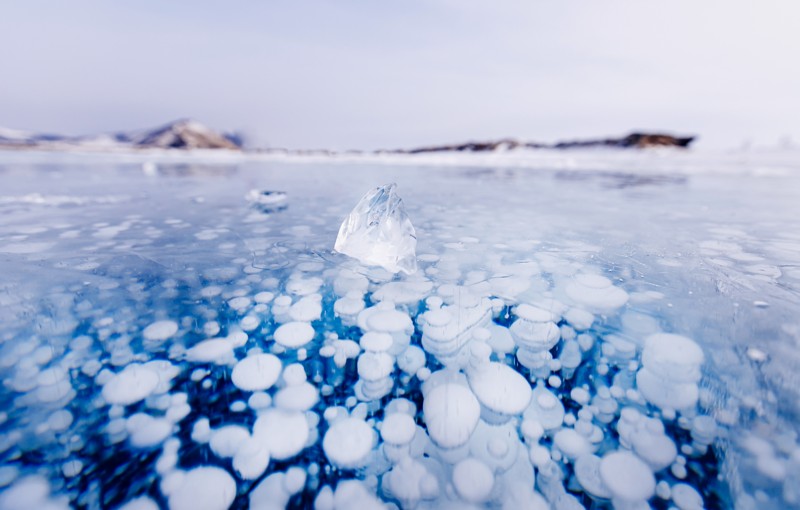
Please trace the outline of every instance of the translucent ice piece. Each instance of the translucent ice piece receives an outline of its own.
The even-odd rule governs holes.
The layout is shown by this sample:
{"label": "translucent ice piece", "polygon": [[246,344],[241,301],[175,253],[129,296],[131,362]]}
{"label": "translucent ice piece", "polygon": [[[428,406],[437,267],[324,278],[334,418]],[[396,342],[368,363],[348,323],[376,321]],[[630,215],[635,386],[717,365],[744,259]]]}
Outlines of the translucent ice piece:
{"label": "translucent ice piece", "polygon": [[357,259],[364,264],[379,266],[393,273],[402,272],[411,274],[417,271],[416,253],[416,237],[414,228],[409,219],[401,199],[395,192],[396,184],[392,183],[373,189],[364,196],[341,225],[335,244],[334,250]]}

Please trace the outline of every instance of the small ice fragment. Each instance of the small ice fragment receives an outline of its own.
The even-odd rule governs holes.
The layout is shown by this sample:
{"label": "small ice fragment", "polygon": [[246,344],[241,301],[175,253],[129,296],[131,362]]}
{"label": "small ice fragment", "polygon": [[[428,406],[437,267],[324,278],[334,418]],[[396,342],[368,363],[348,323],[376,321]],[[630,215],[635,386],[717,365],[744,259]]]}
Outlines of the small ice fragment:
{"label": "small ice fragment", "polygon": [[373,189],[362,198],[341,225],[335,244],[334,250],[357,259],[367,265],[379,266],[393,273],[402,272],[411,274],[417,271],[416,253],[416,235],[401,199],[395,192],[396,184],[392,183]]}
{"label": "small ice fragment", "polygon": [[754,347],[748,347],[746,353],[749,359],[756,362],[763,362],[768,359],[768,355],[762,350],[758,348]]}
{"label": "small ice fragment", "polygon": [[245,199],[255,207],[263,212],[275,212],[283,210],[287,208],[287,193],[282,191],[277,191],[252,189],[245,195]]}

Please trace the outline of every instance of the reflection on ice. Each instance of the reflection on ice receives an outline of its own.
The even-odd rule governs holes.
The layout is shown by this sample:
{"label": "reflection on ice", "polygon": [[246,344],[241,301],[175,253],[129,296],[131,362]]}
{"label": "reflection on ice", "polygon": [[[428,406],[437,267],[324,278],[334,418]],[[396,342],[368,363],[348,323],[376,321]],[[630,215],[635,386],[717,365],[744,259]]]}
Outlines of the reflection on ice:
{"label": "reflection on ice", "polygon": [[[123,165],[100,195],[78,179],[53,185],[10,167],[7,196],[134,196],[138,202],[91,200],[57,205],[32,201],[0,202],[0,261],[0,369],[5,406],[0,414],[0,508],[245,508],[531,508],[784,508],[800,506],[796,353],[800,250],[797,219],[785,214],[795,197],[768,193],[757,178],[739,186],[741,203],[729,205],[728,181],[697,176],[677,195],[667,187],[607,188],[590,179],[567,181],[517,169],[479,187],[457,175],[425,169],[368,168],[371,177],[402,180],[416,232],[390,186],[375,191],[345,233],[360,247],[377,231],[407,243],[390,265],[329,254],[331,236],[355,199],[346,189],[360,189],[364,174],[328,176],[332,168],[297,167],[286,173],[242,168],[228,190],[208,175],[179,181],[157,174],[147,178]],[[292,195],[292,207],[275,216],[254,211],[241,196],[259,184],[278,185]],[[321,190],[306,187],[312,177],[331,185]],[[744,206],[753,216],[732,222]],[[332,205],[331,195],[350,197]],[[452,187],[453,197],[435,191]]]}

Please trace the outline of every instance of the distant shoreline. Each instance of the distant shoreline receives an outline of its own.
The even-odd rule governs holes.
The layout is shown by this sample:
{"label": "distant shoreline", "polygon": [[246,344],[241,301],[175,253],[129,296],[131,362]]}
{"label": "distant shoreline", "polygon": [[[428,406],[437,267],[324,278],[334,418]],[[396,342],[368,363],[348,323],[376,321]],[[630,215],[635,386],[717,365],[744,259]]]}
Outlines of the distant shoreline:
{"label": "distant shoreline", "polygon": [[235,133],[220,133],[192,119],[181,119],[152,129],[80,137],[26,132],[12,129],[0,128],[0,149],[21,150],[44,150],[65,151],[80,150],[97,152],[144,151],[154,149],[165,150],[172,149],[184,151],[202,149],[255,153],[276,152],[304,155],[311,154],[411,154],[461,152],[504,152],[522,149],[560,149],[589,148],[642,149],[660,147],[687,148],[696,140],[696,136],[675,136],[670,134],[653,132],[635,132],[619,137],[570,140],[548,143],[525,141],[509,138],[396,149],[338,151],[325,149],[297,150],[281,148],[245,148],[244,137]]}

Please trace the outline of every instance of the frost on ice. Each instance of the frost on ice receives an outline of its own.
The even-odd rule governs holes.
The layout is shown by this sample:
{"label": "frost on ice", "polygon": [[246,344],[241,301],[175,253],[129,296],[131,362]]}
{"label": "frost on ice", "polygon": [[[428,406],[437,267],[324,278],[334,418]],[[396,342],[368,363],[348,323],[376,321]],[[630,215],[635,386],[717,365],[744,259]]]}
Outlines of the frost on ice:
{"label": "frost on ice", "polygon": [[334,250],[357,259],[367,265],[379,266],[393,273],[403,272],[410,275],[417,271],[416,250],[416,236],[414,228],[407,214],[401,198],[396,193],[396,183],[377,187],[369,192],[361,199],[342,224],[335,243]]}

